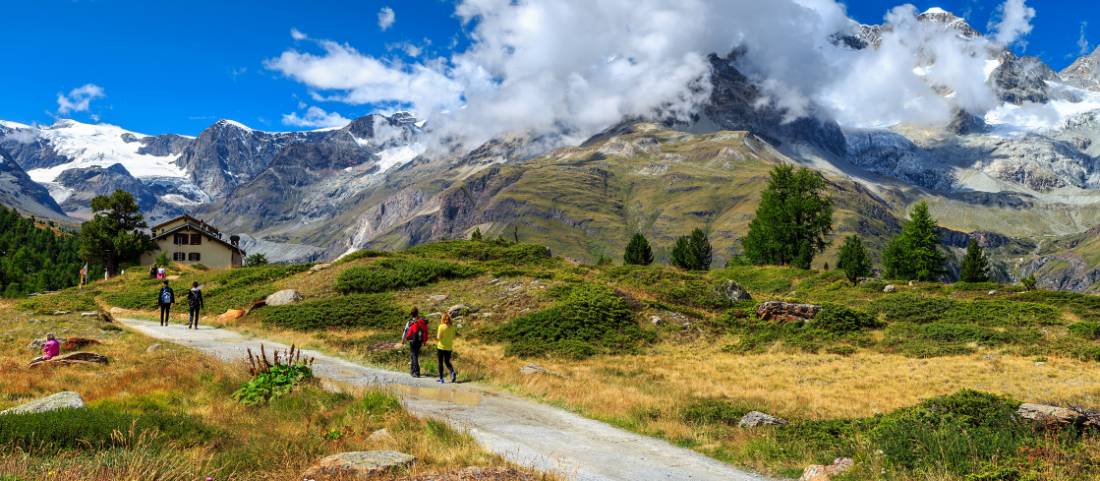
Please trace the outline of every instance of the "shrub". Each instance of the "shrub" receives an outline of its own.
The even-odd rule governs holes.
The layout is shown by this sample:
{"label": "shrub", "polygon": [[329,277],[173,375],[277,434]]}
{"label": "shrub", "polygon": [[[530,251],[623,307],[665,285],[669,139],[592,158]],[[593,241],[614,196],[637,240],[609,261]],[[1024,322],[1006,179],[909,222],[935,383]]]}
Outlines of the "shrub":
{"label": "shrub", "polygon": [[550,250],[544,246],[530,243],[511,243],[457,240],[448,240],[419,245],[409,249],[405,252],[419,256],[440,259],[473,260],[480,261],[502,261],[506,264],[516,265],[541,263],[551,259]]}
{"label": "shrub", "polygon": [[923,323],[930,322],[940,319],[944,313],[954,307],[955,301],[948,299],[933,297],[927,297],[916,294],[906,293],[901,293],[878,300],[871,304],[871,310],[884,316],[886,320],[893,322],[904,322]]}
{"label": "shrub", "polygon": [[880,299],[871,304],[872,312],[881,313],[887,321],[900,322],[926,323],[936,321],[1007,326],[1058,324],[1061,315],[1053,307],[1041,304],[998,299],[992,300],[958,301],[935,297],[927,297],[917,294],[903,293]]}
{"label": "shrub", "polygon": [[854,332],[881,327],[883,325],[873,317],[865,313],[853,310],[837,304],[824,304],[819,312],[811,322],[813,327],[834,333],[841,334]]}
{"label": "shrub", "polygon": [[132,414],[110,407],[92,407],[80,409],[65,409],[38,413],[0,415],[0,446],[53,450],[89,447],[95,449],[112,446],[125,441],[114,433],[129,434],[133,429],[134,435],[146,432],[156,432],[165,438],[187,446],[197,445],[220,436],[216,430],[187,415],[162,413]]}
{"label": "shrub", "polygon": [[367,327],[384,329],[400,328],[405,313],[393,302],[392,296],[388,294],[355,294],[344,296],[312,300],[290,305],[266,307],[258,311],[263,323],[295,330],[310,330],[332,328]]}
{"label": "shrub", "polygon": [[474,267],[436,260],[425,259],[386,258],[369,265],[349,268],[340,274],[334,286],[336,290],[342,293],[374,293],[397,289],[415,287],[429,284],[441,279],[462,278],[469,277],[479,274],[480,270]]}
{"label": "shrub", "polygon": [[361,259],[370,258],[387,257],[392,255],[391,253],[384,251],[361,249],[345,255],[339,258],[334,264],[339,264],[346,263]]}
{"label": "shrub", "polygon": [[641,344],[653,339],[653,333],[642,330],[626,302],[611,289],[597,284],[583,283],[574,287],[550,308],[522,316],[489,332],[487,337],[491,340],[511,343],[507,350],[513,355],[532,356],[560,355],[564,357],[579,358],[588,357],[597,353],[636,349]]}
{"label": "shrub", "polygon": [[741,418],[749,412],[758,409],[745,403],[731,401],[726,399],[710,398],[702,398],[693,401],[679,410],[680,419],[686,423],[699,426],[716,425],[737,426]]}

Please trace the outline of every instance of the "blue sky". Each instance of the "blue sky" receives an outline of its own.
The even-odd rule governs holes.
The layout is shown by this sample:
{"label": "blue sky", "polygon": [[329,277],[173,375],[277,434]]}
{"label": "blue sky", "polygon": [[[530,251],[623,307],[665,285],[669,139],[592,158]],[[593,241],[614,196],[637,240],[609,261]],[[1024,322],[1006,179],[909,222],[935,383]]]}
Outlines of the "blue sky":
{"label": "blue sky", "polygon": [[[284,114],[304,115],[310,106],[351,118],[369,113],[374,106],[311,98],[310,88],[263,64],[290,49],[318,53],[321,46],[310,40],[295,40],[290,34],[292,27],[314,39],[327,39],[347,44],[368,57],[411,59],[401,45],[422,46],[421,56],[445,56],[453,49],[463,49],[469,43],[451,2],[440,0],[330,1],[205,1],[171,2],[41,0],[0,2],[0,41],[4,47],[3,70],[0,74],[0,119],[50,124],[56,116],[111,123],[141,132],[196,134],[219,118],[232,118],[260,129],[289,130],[312,128],[287,124]],[[1040,56],[1057,69],[1067,66],[1078,53],[1081,22],[1090,22],[1085,32],[1090,45],[1100,41],[1100,2],[1057,0],[1031,0],[1027,3],[1038,11],[1026,45],[1015,49]],[[999,0],[944,0],[936,2],[913,2],[920,10],[937,5],[960,14],[968,13],[972,24],[982,32]],[[879,23],[891,1],[848,0],[849,16],[866,23]],[[89,107],[82,110],[80,93],[67,98],[75,105],[63,114],[57,98],[89,83],[103,90],[83,90]],[[393,9],[396,21],[384,31],[379,24],[379,11],[386,6]]]}

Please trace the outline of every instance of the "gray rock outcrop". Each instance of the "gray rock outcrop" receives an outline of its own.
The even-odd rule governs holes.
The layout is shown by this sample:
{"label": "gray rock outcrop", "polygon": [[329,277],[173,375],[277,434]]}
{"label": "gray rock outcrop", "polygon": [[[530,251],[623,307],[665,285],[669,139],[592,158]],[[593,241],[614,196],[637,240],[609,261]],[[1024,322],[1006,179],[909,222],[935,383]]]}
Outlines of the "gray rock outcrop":
{"label": "gray rock outcrop", "polygon": [[269,306],[283,306],[297,303],[303,300],[303,295],[298,291],[294,289],[285,289],[276,292],[270,295],[265,298],[265,304]]}
{"label": "gray rock outcrop", "polygon": [[0,415],[13,414],[24,414],[45,412],[63,409],[75,409],[84,408],[85,404],[82,398],[78,393],[70,391],[64,391],[52,395],[29,402],[1,412]]}
{"label": "gray rock outcrop", "polygon": [[327,479],[373,479],[382,474],[411,464],[416,461],[414,456],[394,451],[356,451],[335,454],[324,458],[315,465],[302,474],[304,478],[319,481]]}

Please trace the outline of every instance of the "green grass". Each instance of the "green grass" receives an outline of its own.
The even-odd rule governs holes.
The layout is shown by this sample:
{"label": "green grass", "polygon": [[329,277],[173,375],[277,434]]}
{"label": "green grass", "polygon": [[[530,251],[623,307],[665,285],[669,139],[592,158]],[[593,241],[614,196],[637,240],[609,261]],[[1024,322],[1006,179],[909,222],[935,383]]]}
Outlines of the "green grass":
{"label": "green grass", "polygon": [[5,415],[0,417],[0,446],[50,451],[87,447],[102,448],[119,445],[126,442],[127,436],[140,434],[144,432],[155,432],[164,438],[185,446],[191,446],[209,442],[221,436],[217,431],[193,417],[181,414],[149,413],[136,415],[108,406],[79,409],[67,409],[38,413]]}
{"label": "green grass", "polygon": [[88,311],[95,311],[97,307],[95,300],[98,291],[90,288],[82,290],[75,288],[70,288],[55,292],[27,298],[19,303],[21,308],[37,314],[47,315],[59,311],[77,312]]}
{"label": "green grass", "polygon": [[826,348],[836,348],[853,345],[866,346],[872,342],[867,335],[868,331],[881,327],[881,323],[867,313],[835,304],[825,304],[815,318],[806,322],[773,322],[757,318],[751,302],[741,308],[729,311],[723,324],[728,330],[739,337],[738,343],[723,348],[728,352],[747,353],[762,352],[774,344],[778,343],[807,352],[815,353]]}
{"label": "green grass", "polygon": [[420,257],[469,261],[501,261],[502,264],[516,266],[516,265],[545,264],[552,260],[549,249],[544,246],[536,244],[493,241],[448,240],[418,245],[407,250],[408,254]]}
{"label": "green grass", "polygon": [[268,306],[256,311],[263,323],[285,328],[299,330],[310,330],[336,328],[364,327],[386,329],[400,329],[404,318],[404,313],[393,301],[392,294],[353,294],[351,295],[317,299],[284,306]]}
{"label": "green grass", "polygon": [[455,263],[429,259],[407,258],[385,258],[368,265],[352,267],[340,273],[334,287],[337,291],[345,294],[356,293],[375,293],[430,284],[443,279],[453,279],[470,277],[481,273],[480,268]]}
{"label": "green grass", "polygon": [[[309,264],[270,264],[229,270],[210,271],[184,274],[177,280],[171,281],[170,285],[176,293],[177,303],[186,303],[186,293],[193,282],[198,282],[203,289],[205,308],[208,312],[220,313],[230,309],[244,308],[276,291],[275,282],[309,269]],[[107,291],[101,296],[109,305],[129,309],[156,309],[157,297],[162,281],[142,277],[125,283],[118,289]]]}

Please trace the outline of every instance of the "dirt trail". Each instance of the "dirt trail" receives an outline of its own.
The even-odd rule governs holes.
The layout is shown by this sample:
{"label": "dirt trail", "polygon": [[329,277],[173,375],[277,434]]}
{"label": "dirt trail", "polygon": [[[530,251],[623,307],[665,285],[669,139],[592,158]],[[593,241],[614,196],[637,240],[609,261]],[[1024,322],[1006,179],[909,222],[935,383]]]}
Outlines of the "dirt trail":
{"label": "dirt trail", "polygon": [[[304,355],[315,357],[314,372],[321,379],[355,387],[384,386],[394,389],[402,398],[407,409],[415,415],[440,419],[458,430],[468,432],[486,449],[520,465],[580,481],[655,481],[659,480],[738,481],[767,481],[766,477],[739,470],[689,450],[680,448],[660,440],[635,434],[562,410],[476,384],[440,385],[433,379],[413,379],[406,374],[366,367],[338,358],[307,350]],[[242,335],[233,331],[206,327],[194,331],[178,324],[163,328],[154,322],[120,318],[121,323],[150,337],[190,347],[226,361],[239,361],[246,357],[246,347],[257,351],[261,342],[269,349],[286,349],[284,344]]]}

